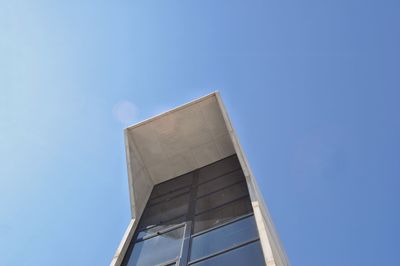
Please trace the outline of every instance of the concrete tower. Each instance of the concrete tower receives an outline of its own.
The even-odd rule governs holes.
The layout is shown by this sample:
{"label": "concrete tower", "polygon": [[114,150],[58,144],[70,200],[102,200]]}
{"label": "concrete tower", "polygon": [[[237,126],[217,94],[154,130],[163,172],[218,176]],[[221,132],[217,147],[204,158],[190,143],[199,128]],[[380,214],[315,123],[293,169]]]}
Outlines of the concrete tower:
{"label": "concrete tower", "polygon": [[258,187],[223,104],[219,93],[216,92],[125,129],[125,139],[131,208],[132,217],[124,236],[111,262],[111,266],[132,265],[231,265],[289,265],[288,261]]}

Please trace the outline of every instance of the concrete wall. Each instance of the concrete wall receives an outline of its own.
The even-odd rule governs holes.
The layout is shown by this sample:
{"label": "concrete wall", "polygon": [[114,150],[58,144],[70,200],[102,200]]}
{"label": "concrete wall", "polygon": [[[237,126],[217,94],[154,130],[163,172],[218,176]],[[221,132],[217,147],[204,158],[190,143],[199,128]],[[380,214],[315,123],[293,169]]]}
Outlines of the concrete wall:
{"label": "concrete wall", "polygon": [[240,161],[247,182],[265,259],[268,266],[285,266],[289,263],[273,225],[268,211],[246,158],[244,154],[221,99],[219,93],[213,93],[204,97],[132,126],[125,130],[125,139],[131,203],[132,219],[110,265],[120,265],[135,231],[139,219],[154,185],[199,168],[236,153]]}

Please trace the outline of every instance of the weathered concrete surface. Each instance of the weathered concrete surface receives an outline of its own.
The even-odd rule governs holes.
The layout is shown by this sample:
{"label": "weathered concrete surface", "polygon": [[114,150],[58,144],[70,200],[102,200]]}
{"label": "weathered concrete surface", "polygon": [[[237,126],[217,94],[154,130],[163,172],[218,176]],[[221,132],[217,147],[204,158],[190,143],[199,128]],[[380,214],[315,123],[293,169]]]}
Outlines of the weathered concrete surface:
{"label": "weathered concrete surface", "polygon": [[117,251],[110,265],[120,265],[137,225],[138,221],[154,185],[207,165],[236,153],[238,157],[247,182],[265,259],[268,266],[277,265],[290,265],[274,228],[269,214],[247,160],[242,150],[218,91],[216,92],[157,116],[144,121],[125,129],[125,139],[131,203],[132,219]]}

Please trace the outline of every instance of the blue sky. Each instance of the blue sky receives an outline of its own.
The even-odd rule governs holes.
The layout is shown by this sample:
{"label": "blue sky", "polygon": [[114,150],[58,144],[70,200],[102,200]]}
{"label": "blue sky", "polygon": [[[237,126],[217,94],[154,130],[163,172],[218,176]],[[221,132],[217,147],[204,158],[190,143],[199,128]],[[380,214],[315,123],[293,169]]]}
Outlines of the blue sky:
{"label": "blue sky", "polygon": [[398,265],[398,243],[400,236],[400,137],[399,101],[400,97],[400,3],[396,1],[344,0],[326,1],[96,1],[13,1],[0,2],[0,265],[66,265],[108,265],[130,219],[128,188],[123,141],[123,127],[216,90],[220,91],[272,214],[277,229],[293,265]]}

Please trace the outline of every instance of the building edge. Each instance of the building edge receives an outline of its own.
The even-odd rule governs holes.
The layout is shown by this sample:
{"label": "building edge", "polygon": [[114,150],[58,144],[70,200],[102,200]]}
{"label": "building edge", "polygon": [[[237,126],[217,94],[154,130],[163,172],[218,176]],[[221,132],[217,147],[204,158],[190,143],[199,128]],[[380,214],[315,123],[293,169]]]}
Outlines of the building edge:
{"label": "building edge", "polygon": [[129,223],[121,241],[111,261],[110,266],[120,266],[127,250],[133,237],[143,209],[139,210],[140,214],[135,215],[135,196],[132,190],[132,182],[133,178],[129,155],[130,149],[128,142],[128,136],[127,132],[131,128],[139,126],[158,118],[180,110],[190,105],[195,104],[209,97],[216,97],[220,109],[236,154],[238,157],[245,176],[253,208],[257,226],[259,232],[262,248],[267,266],[289,266],[290,264],[280,239],[277,233],[266,204],[260,191],[255,177],[252,172],[249,163],[241,146],[238,138],[230,120],[228,113],[224,105],[219,91],[216,91],[200,98],[158,115],[145,120],[127,128],[124,131],[125,146],[129,184],[129,191],[131,203],[131,213],[132,217]]}

